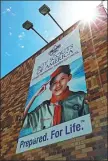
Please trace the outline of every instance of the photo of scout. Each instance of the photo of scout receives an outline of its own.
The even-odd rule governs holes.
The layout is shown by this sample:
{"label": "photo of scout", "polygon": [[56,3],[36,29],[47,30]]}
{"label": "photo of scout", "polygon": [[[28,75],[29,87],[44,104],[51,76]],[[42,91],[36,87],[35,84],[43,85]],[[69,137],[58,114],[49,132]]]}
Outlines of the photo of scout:
{"label": "photo of scout", "polygon": [[[78,92],[70,91],[69,88],[68,83],[72,78],[70,67],[69,65],[61,65],[63,66],[59,66],[51,75],[51,77],[50,81],[46,83],[32,98],[25,109],[24,116],[23,126],[22,128],[24,129],[29,128],[31,127],[33,132],[41,131],[41,130],[57,125],[82,116],[88,114],[89,114],[89,107],[86,98],[86,93],[82,91],[76,91]],[[52,93],[52,95],[50,99],[43,102],[37,107],[32,111],[29,114],[28,111],[29,109],[36,98],[37,97],[46,90],[46,87],[47,83],[51,84],[50,85],[50,90]]]}

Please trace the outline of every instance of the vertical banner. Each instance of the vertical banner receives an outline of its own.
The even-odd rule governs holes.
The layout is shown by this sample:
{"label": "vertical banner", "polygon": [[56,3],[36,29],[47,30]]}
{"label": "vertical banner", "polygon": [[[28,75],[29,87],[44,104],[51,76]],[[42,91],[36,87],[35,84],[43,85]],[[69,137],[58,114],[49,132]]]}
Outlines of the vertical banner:
{"label": "vertical banner", "polygon": [[87,91],[85,77],[81,47],[79,32],[78,28],[69,34],[45,51],[40,55],[36,57],[31,80],[27,99],[25,107],[23,124],[19,135],[16,153],[20,153],[28,150],[33,149],[44,146],[50,144],[62,141],[76,137],[91,133],[92,132],[91,121],[89,111],[89,107],[86,95],[87,95]]}

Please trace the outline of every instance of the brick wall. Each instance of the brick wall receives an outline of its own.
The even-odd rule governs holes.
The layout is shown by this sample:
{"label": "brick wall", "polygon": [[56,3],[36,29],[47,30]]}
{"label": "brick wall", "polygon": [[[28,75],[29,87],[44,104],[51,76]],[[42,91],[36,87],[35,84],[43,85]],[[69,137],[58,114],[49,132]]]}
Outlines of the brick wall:
{"label": "brick wall", "polygon": [[[1,160],[103,160],[107,160],[107,115],[107,54],[107,19],[106,15],[103,10],[99,7],[100,16],[100,20],[96,20],[95,23],[90,26],[86,24],[84,28],[84,23],[79,22],[74,25],[45,47],[10,73],[3,78],[2,77],[1,84],[1,130],[0,128],[1,135],[0,139],[1,143],[1,148],[0,146],[1,154]],[[89,107],[90,109],[93,132],[90,134],[65,141],[50,145],[40,148],[29,151],[19,154],[15,154],[16,152],[17,141],[21,127],[22,123],[21,122],[21,117],[23,116],[24,108],[26,100],[32,73],[35,57],[40,54],[49,47],[56,42],[60,40],[64,36],[73,30],[79,24],[80,31],[80,35],[84,65],[85,72],[86,76],[86,80],[88,92]]]}

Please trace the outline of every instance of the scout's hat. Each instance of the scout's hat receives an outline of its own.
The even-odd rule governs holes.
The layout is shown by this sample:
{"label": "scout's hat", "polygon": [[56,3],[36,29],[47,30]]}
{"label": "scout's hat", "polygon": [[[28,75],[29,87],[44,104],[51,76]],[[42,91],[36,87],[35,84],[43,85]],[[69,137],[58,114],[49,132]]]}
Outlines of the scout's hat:
{"label": "scout's hat", "polygon": [[50,86],[51,86],[55,78],[58,74],[62,73],[70,75],[71,74],[70,71],[71,73],[70,66],[68,65],[61,65],[63,66],[59,66],[51,75]]}

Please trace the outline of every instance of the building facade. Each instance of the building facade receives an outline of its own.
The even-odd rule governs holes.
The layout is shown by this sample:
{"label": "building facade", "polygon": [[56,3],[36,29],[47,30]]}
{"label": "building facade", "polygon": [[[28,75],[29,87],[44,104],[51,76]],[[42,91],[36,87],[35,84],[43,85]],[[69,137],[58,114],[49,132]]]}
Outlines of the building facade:
{"label": "building facade", "polygon": [[[11,72],[1,79],[1,139],[1,160],[85,160],[107,160],[107,67],[108,69],[107,62],[107,15],[102,6],[98,6],[98,10],[100,14],[98,19],[93,23],[89,25],[87,24],[84,26],[83,22],[79,21],[62,34],[39,51]],[[69,140],[49,145],[22,153],[16,154],[17,141],[22,124],[22,119],[26,100],[32,73],[34,62],[36,57],[41,54],[47,49],[54,44],[60,40],[75,29],[79,24],[82,53],[83,57],[85,74],[88,93],[88,98],[91,117],[92,125],[93,132],[90,134],[79,137],[70,139]]]}

